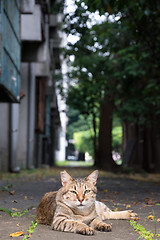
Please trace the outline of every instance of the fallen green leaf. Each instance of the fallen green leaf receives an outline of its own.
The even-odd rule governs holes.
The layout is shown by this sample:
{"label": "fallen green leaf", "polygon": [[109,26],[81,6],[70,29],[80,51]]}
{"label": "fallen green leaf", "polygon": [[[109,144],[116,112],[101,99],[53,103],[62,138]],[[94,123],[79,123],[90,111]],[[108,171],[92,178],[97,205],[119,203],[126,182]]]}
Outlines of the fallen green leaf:
{"label": "fallen green leaf", "polygon": [[12,211],[6,208],[0,207],[0,211],[1,211],[8,213],[11,217],[12,215]]}

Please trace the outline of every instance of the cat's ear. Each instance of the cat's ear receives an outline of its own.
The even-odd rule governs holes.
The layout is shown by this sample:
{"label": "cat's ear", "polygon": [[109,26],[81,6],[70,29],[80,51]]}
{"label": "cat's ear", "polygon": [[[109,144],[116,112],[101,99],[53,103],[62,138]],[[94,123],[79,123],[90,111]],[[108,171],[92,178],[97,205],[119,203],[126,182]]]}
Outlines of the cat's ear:
{"label": "cat's ear", "polygon": [[61,180],[62,185],[65,186],[67,183],[68,182],[73,180],[71,176],[64,170],[63,172],[60,172]]}
{"label": "cat's ear", "polygon": [[96,185],[98,176],[98,170],[96,170],[90,174],[86,179],[88,181],[90,181],[94,184],[92,185]]}

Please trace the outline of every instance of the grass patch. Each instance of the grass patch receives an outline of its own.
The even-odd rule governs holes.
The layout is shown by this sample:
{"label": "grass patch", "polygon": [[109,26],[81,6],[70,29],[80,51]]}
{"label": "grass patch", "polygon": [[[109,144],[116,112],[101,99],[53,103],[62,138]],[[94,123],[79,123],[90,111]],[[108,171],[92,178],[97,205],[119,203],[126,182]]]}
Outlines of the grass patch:
{"label": "grass patch", "polygon": [[[14,209],[10,210],[6,208],[0,207],[0,211],[6,212],[7,213],[12,217],[21,217],[27,213],[28,211],[28,209],[25,210],[21,212],[22,211],[16,211],[12,210]],[[37,220],[33,221],[32,221],[30,226],[28,230],[27,229],[27,234],[25,235],[24,236],[22,240],[26,240],[30,239],[32,234],[33,234],[34,231],[37,226]]]}
{"label": "grass patch", "polygon": [[93,166],[93,162],[91,161],[85,162],[87,161],[56,161],[56,166],[63,167],[61,166],[65,166],[70,167],[68,166],[73,167],[89,167]]}
{"label": "grass patch", "polygon": [[25,235],[22,240],[26,240],[30,239],[32,234],[33,234],[34,231],[37,226],[38,222],[37,224],[37,220],[33,221],[32,221],[30,226],[28,230],[26,231],[29,233]]}
{"label": "grass patch", "polygon": [[140,235],[138,239],[143,238],[146,240],[153,240],[159,238],[160,238],[160,234],[155,233],[157,232],[154,233],[150,231],[148,231],[144,228],[146,227],[144,227],[135,221],[132,221],[131,219],[130,223],[132,227],[133,225],[134,230],[140,234],[138,235]]}
{"label": "grass patch", "polygon": [[14,187],[13,186],[12,184],[7,184],[9,185],[2,186],[0,187],[0,191],[3,191],[10,192],[10,188]]}
{"label": "grass patch", "polygon": [[14,209],[10,210],[6,208],[0,207],[0,211],[2,211],[7,213],[12,217],[20,217],[24,215],[28,212],[28,209],[27,209],[22,212],[20,211],[16,211],[12,210]]}
{"label": "grass patch", "polygon": [[[8,185],[0,187],[0,191],[5,191],[9,192],[11,187],[14,185],[13,180],[29,181],[30,180],[41,180],[46,178],[51,177],[57,178],[57,180],[60,179],[60,171],[65,170],[67,167],[67,171],[74,177],[81,177],[89,175],[95,168],[93,167],[91,162],[76,161],[74,162],[75,166],[72,165],[71,161],[65,161],[61,162],[58,162],[59,166],[55,166],[47,169],[43,168],[36,169],[30,170],[21,170],[20,173],[1,173],[0,176],[0,180],[8,181]],[[115,173],[102,170],[99,170],[99,177],[115,178],[130,179],[138,181],[154,183],[155,184],[159,184],[160,180],[160,174],[137,173]],[[82,164],[78,170],[77,168],[79,163]],[[11,181],[12,185],[10,183]]]}

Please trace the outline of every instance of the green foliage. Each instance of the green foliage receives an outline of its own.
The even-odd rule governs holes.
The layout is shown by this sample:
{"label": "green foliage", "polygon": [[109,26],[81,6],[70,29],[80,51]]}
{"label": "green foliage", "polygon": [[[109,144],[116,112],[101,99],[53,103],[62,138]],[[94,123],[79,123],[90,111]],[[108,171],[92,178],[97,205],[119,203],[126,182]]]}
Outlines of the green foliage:
{"label": "green foliage", "polygon": [[[101,14],[112,14],[120,19],[109,26],[115,25],[112,36],[107,37],[107,31],[103,31],[106,37],[102,38],[101,29],[99,30],[102,41],[107,38],[111,48],[116,54],[114,61],[116,71],[112,71],[118,82],[118,94],[120,101],[116,100],[117,105],[121,107],[119,114],[122,119],[143,124],[148,124],[152,123],[154,114],[159,115],[159,111],[160,101],[159,97],[160,91],[159,77],[160,59],[159,51],[160,47],[160,38],[156,38],[160,29],[160,17],[159,19],[160,2],[157,0],[153,2],[149,0],[143,1],[121,1],[123,0],[115,1],[107,0],[109,1],[91,1],[85,0],[89,11],[94,12],[98,9]],[[115,45],[116,37],[118,41]],[[116,26],[117,22],[119,26]]]}
{"label": "green foliage", "polygon": [[[69,124],[68,131],[70,131],[71,135],[73,138],[75,142],[75,148],[81,152],[88,152],[93,158],[94,156],[93,137],[93,129],[89,129],[89,127],[81,114],[78,119],[77,121],[77,118],[74,118],[74,122]],[[112,144],[113,150],[117,151],[117,152],[121,153],[122,137],[122,128],[120,120],[116,117],[114,117],[112,135]],[[76,113],[78,111],[75,111],[71,110],[74,112]],[[69,115],[70,116],[73,114]]]}
{"label": "green foliage", "polygon": [[[159,72],[160,64],[160,54],[159,56],[160,41],[157,41],[157,34],[160,27],[160,22],[158,12],[160,5],[157,0],[154,5],[150,0],[146,1],[91,1],[75,1],[77,8],[74,14],[70,15],[68,13],[67,18],[69,32],[80,37],[76,44],[69,44],[69,49],[66,54],[75,56],[70,75],[70,78],[76,79],[76,84],[69,89],[69,96],[75,108],[80,109],[81,114],[89,115],[91,112],[99,113],[99,103],[103,100],[104,93],[109,95],[114,93],[114,99],[116,110],[121,118],[125,121],[135,122],[139,124],[147,124],[151,122],[153,113],[159,114],[160,96]],[[106,15],[106,20],[101,23],[92,22],[90,16],[90,12],[98,10]],[[110,21],[108,13],[114,13],[111,18],[119,20]]]}
{"label": "green foliage", "polygon": [[[81,152],[88,152],[93,158],[94,156],[93,142],[92,131],[94,130],[88,130],[86,131],[74,132],[73,137],[73,138],[75,142],[75,148]],[[112,133],[112,144],[113,150],[117,151],[117,152],[121,153],[122,135],[122,126],[117,126],[113,128]]]}
{"label": "green foliage", "polygon": [[8,213],[11,217],[12,215],[12,211],[8,209],[1,207],[0,206],[0,211],[1,211]]}
{"label": "green foliage", "polygon": [[64,0],[60,0],[60,1],[52,3],[50,9],[51,14],[56,14],[63,13],[64,9]]}
{"label": "green foliage", "polygon": [[28,209],[24,210],[23,212],[19,211],[10,210],[6,208],[0,207],[0,211],[2,211],[7,213],[12,217],[20,217],[24,215],[28,212]]}
{"label": "green foliage", "polygon": [[26,240],[30,239],[32,234],[37,226],[38,225],[37,220],[34,221],[33,222],[32,220],[31,225],[28,230],[27,229],[28,234],[24,236],[22,240]]}
{"label": "green foliage", "polygon": [[[80,115],[83,115],[85,120],[90,119],[92,124],[92,128],[94,133],[94,147],[96,151],[100,145],[97,144],[101,105],[104,101],[108,101],[112,103],[114,107],[114,111],[121,121],[138,124],[147,127],[155,124],[160,115],[160,71],[160,56],[159,52],[160,46],[160,38],[158,33],[160,32],[160,20],[159,16],[160,4],[158,0],[153,1],[149,0],[133,1],[128,1],[95,0],[91,1],[85,0],[75,0],[76,8],[75,12],[67,14],[65,18],[66,30],[66,34],[71,34],[79,38],[76,43],[68,43],[65,54],[70,70],[68,74],[70,80],[67,104],[73,108],[78,110]],[[113,129],[113,143],[114,149],[121,142],[120,129]],[[94,20],[96,15],[103,14],[103,20],[99,21]],[[118,138],[115,139],[115,131],[119,131]],[[74,56],[74,60],[70,62],[70,56]]]}
{"label": "green foliage", "polygon": [[122,138],[122,126],[117,126],[113,128],[112,133],[112,146],[113,150],[117,151],[117,152],[121,153]]}
{"label": "green foliage", "polygon": [[73,137],[75,141],[75,148],[81,152],[86,153],[84,152],[88,152],[93,158],[94,156],[93,143],[92,141],[91,130],[88,130],[86,131],[75,132],[73,136]]}
{"label": "green foliage", "polygon": [[122,124],[121,119],[114,114],[113,116],[112,137],[112,147],[113,151],[115,151],[121,154],[122,152],[121,145],[122,147]]}
{"label": "green foliage", "polygon": [[12,215],[10,216],[15,217],[20,217],[24,215],[28,212],[28,209],[27,209],[22,212],[20,211],[12,212]]}
{"label": "green foliage", "polygon": [[89,118],[86,125],[86,120],[83,115],[80,114],[78,110],[73,109],[70,107],[68,111],[68,119],[69,119],[67,131],[67,139],[73,139],[73,136],[74,132],[84,131],[89,129],[91,125]]}
{"label": "green foliage", "polygon": [[86,162],[88,161],[58,161],[57,160],[56,165],[62,167],[66,166],[67,168],[69,166],[74,167],[72,166],[77,167],[78,166],[79,167],[80,166],[85,167],[89,167],[93,166],[93,162],[92,161]]}
{"label": "green foliage", "polygon": [[4,186],[1,186],[0,189],[1,191],[5,191],[10,192],[10,188],[14,187],[13,186],[12,184],[8,184]]}
{"label": "green foliage", "polygon": [[155,237],[160,237],[160,234],[153,233],[150,231],[148,231],[144,228],[146,227],[144,227],[135,221],[132,221],[131,219],[130,223],[132,227],[133,225],[134,230],[139,233],[140,237],[138,238],[139,240],[142,236],[145,240],[151,240],[157,238]]}
{"label": "green foliage", "polygon": [[31,225],[28,230],[27,230],[29,234],[32,234],[37,226],[38,222],[37,224],[37,220],[33,222],[32,220]]}

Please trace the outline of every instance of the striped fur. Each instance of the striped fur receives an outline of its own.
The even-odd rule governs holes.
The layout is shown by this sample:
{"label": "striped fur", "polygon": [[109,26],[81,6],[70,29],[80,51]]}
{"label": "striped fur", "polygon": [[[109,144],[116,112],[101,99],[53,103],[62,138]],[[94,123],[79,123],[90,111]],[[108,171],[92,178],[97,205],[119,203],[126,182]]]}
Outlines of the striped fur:
{"label": "striped fur", "polygon": [[102,220],[109,219],[134,219],[136,216],[136,214],[130,211],[113,212],[104,204],[96,200],[96,194],[97,192],[96,183],[98,175],[98,171],[96,170],[87,177],[80,179],[74,179],[65,171],[61,172],[61,177],[62,187],[56,192],[50,192],[45,194],[40,203],[37,209],[37,215],[38,223],[51,225],[52,230],[78,233],[88,235],[93,235],[95,229],[101,231],[111,231],[111,225],[106,223]]}

